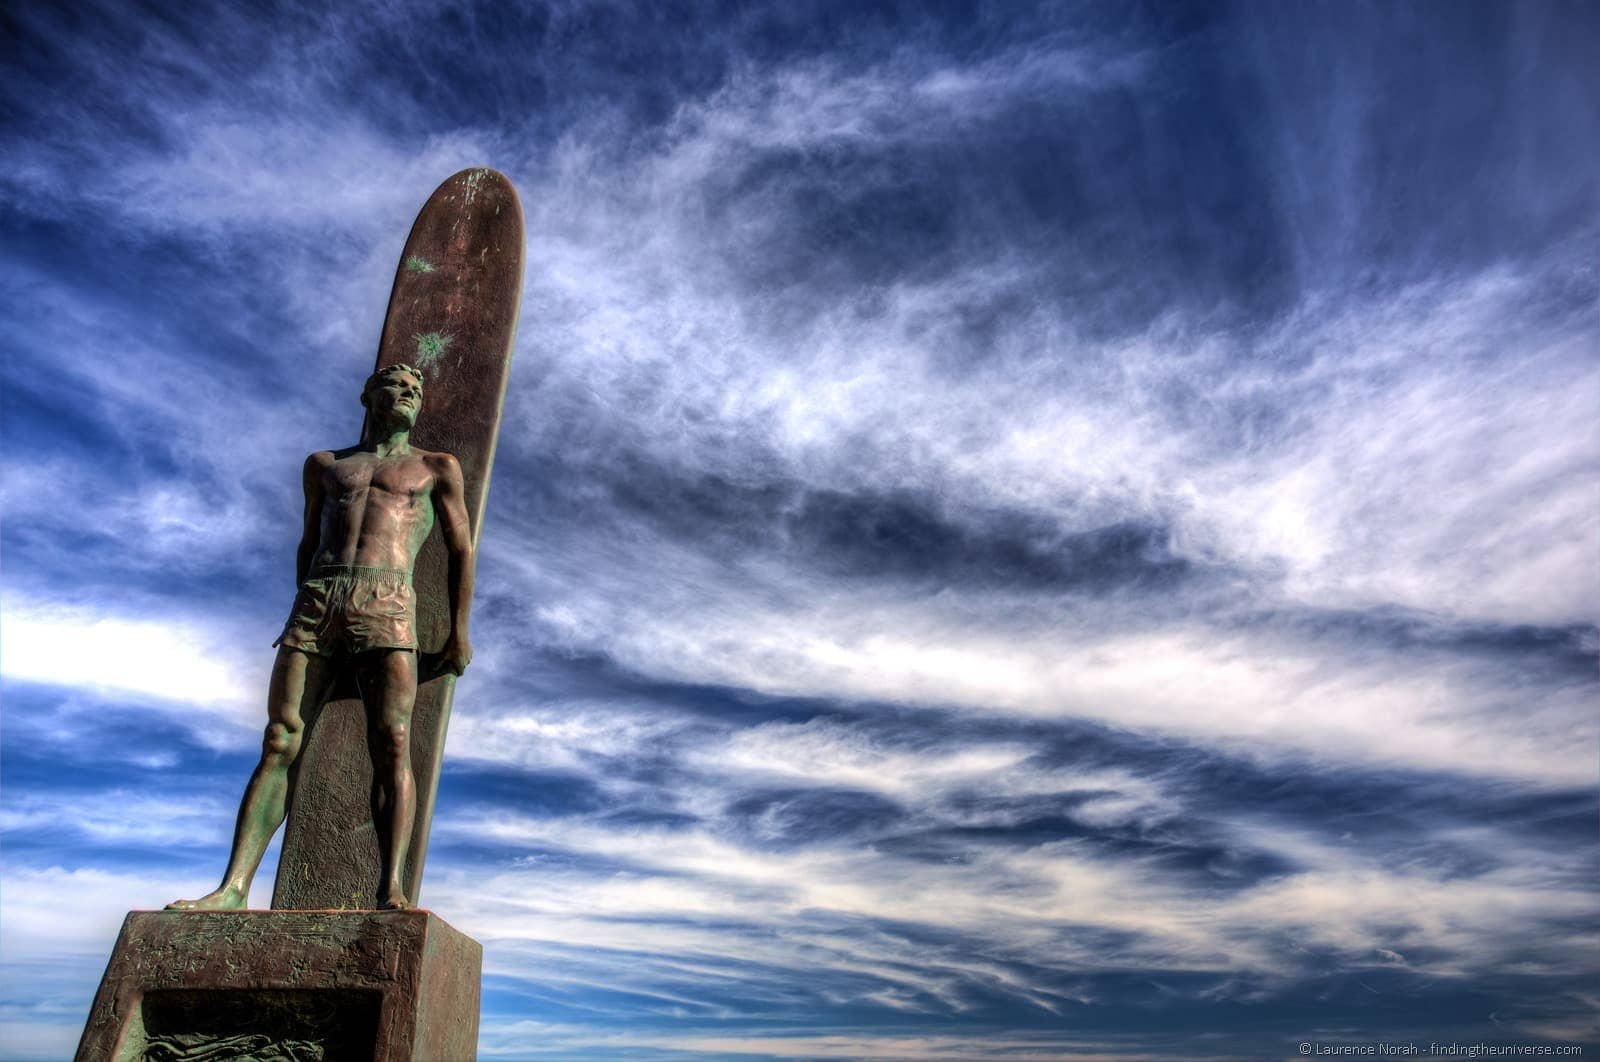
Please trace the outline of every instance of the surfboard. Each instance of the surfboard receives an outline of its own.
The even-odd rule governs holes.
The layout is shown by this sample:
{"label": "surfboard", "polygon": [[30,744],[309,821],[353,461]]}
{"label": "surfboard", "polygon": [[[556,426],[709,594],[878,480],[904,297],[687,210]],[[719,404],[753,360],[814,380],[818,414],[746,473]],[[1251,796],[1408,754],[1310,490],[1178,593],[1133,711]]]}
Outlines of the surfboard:
{"label": "surfboard", "polygon": [[[424,375],[424,404],[410,439],[416,447],[453,454],[461,463],[474,548],[479,538],[512,353],[523,281],[524,225],[520,203],[510,180],[494,169],[473,167],[448,178],[427,200],[412,227],[397,269],[374,368],[405,362]],[[304,748],[291,776],[288,815],[271,906],[278,909],[367,909],[376,907],[382,864],[374,813],[366,714],[349,675],[344,675],[309,727]],[[436,526],[421,550],[414,569],[422,674],[411,723],[411,754],[416,786],[416,818],[403,882],[409,899],[418,902],[456,677],[430,673],[450,631],[446,578],[448,555]],[[359,396],[361,379],[351,379],[352,402]]]}

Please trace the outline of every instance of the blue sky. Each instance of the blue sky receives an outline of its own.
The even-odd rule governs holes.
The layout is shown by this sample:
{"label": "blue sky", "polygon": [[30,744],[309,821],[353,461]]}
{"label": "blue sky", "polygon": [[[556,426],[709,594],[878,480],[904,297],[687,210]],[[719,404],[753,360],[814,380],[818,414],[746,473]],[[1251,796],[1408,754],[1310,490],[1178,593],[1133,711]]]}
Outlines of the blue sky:
{"label": "blue sky", "polygon": [[258,743],[272,641],[290,604],[303,454],[352,441],[397,257],[416,209],[457,168],[493,164],[519,187],[528,219],[527,289],[480,558],[475,661],[457,695],[423,901],[486,946],[482,1056],[509,1059],[1023,1059],[1290,1056],[1300,1040],[1600,1044],[1600,854],[1596,848],[1597,296],[1595,8],[1580,4],[862,4],[460,5],[398,0],[358,6],[10,4],[4,12],[0,272],[5,311],[0,1056],[69,1055],[122,914],[211,886]]}

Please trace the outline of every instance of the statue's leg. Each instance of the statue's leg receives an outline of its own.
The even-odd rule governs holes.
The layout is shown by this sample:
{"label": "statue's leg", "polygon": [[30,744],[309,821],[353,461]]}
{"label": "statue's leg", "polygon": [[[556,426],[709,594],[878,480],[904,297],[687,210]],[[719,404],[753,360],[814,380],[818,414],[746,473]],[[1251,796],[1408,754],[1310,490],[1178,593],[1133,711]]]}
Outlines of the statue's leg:
{"label": "statue's leg", "polygon": [[378,895],[380,909],[410,909],[413,905],[404,890],[403,877],[414,825],[415,809],[414,781],[409,744],[409,727],[418,684],[417,652],[395,648],[363,654],[362,692],[368,716],[375,784],[382,799],[377,820],[383,857],[383,878]]}
{"label": "statue's leg", "polygon": [[221,885],[210,894],[195,900],[178,900],[167,907],[176,910],[211,910],[244,908],[252,880],[270,840],[285,818],[289,769],[299,754],[304,736],[304,720],[319,708],[335,672],[333,661],[281,645],[274,665],[269,692],[268,718],[261,759],[246,788],[237,821],[229,865]]}

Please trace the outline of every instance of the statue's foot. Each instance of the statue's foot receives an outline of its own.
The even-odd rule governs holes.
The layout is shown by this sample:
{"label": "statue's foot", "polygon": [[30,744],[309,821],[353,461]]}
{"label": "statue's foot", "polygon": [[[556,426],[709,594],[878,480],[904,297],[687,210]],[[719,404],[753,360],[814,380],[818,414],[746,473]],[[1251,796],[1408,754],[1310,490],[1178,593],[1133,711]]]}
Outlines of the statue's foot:
{"label": "statue's foot", "polygon": [[380,899],[379,910],[416,910],[415,904],[407,898],[399,888],[394,888],[387,891],[386,895]]}
{"label": "statue's foot", "polygon": [[166,910],[181,911],[235,910],[244,908],[248,896],[244,891],[231,885],[225,885],[201,898],[190,900],[180,899],[168,904]]}

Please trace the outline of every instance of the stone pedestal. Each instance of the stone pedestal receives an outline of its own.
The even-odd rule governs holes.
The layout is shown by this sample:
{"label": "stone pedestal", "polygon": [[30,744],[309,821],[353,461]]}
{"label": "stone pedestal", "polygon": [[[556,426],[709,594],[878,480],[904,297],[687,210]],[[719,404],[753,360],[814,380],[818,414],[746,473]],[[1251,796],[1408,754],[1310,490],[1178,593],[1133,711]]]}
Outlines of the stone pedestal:
{"label": "stone pedestal", "polygon": [[429,912],[285,911],[190,912],[138,911],[128,914],[95,999],[76,1058],[80,1062],[170,1062],[251,1058],[263,1062],[411,1062],[460,1062],[476,1058],[482,947]]}

